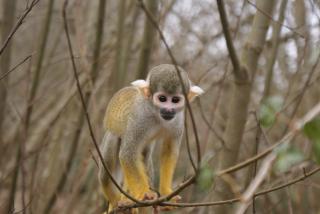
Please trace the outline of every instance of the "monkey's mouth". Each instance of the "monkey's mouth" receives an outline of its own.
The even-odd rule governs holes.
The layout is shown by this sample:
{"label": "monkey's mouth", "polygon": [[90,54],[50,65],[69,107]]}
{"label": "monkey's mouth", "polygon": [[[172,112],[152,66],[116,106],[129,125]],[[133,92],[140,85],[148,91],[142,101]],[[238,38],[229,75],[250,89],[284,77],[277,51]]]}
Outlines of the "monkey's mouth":
{"label": "monkey's mouth", "polygon": [[161,116],[164,120],[170,120],[174,118],[175,114],[173,113],[162,113]]}

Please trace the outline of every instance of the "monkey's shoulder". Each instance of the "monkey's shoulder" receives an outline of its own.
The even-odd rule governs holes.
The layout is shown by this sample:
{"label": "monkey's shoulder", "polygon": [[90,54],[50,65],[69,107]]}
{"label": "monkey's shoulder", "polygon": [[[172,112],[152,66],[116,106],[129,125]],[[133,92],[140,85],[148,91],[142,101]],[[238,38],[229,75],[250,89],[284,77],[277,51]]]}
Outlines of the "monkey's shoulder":
{"label": "monkey's shoulder", "polygon": [[104,122],[105,128],[114,133],[118,135],[120,135],[124,132],[127,125],[128,118],[134,107],[134,105],[139,97],[141,97],[141,93],[139,89],[135,87],[125,87],[114,94],[109,103],[106,112]]}

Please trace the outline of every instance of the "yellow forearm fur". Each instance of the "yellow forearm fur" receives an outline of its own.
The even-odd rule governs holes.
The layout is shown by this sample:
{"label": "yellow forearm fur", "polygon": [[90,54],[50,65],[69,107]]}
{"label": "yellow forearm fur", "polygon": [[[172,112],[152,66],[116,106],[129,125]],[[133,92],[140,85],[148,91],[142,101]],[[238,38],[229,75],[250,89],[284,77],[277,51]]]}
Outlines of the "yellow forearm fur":
{"label": "yellow forearm fur", "polygon": [[177,160],[177,155],[174,153],[172,153],[170,145],[171,142],[167,142],[163,145],[164,147],[161,156],[161,160],[160,175],[161,175],[160,179],[160,183],[159,190],[161,195],[166,195],[171,193],[172,191],[172,180],[176,164]]}
{"label": "yellow forearm fur", "polygon": [[144,194],[149,191],[148,177],[147,177],[145,169],[143,164],[141,160],[140,160],[135,164],[134,165],[138,167],[136,168],[132,167],[133,165],[124,164],[122,161],[120,161],[124,175],[125,185],[131,195],[139,199],[143,199]]}

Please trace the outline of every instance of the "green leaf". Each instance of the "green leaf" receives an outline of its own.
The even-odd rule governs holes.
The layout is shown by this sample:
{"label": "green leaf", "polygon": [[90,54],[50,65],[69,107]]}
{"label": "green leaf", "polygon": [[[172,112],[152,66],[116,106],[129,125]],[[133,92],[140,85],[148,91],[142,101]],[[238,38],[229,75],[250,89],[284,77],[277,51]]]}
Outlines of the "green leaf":
{"label": "green leaf", "polygon": [[314,159],[319,165],[320,163],[320,118],[318,117],[309,122],[304,125],[303,129],[303,133],[310,139],[313,144],[312,151]]}
{"label": "green leaf", "polygon": [[210,188],[213,184],[214,178],[214,173],[210,166],[207,164],[201,168],[200,171],[200,172],[197,178],[197,185],[200,190],[203,191],[210,189]]}
{"label": "green leaf", "polygon": [[316,118],[311,121],[305,124],[303,128],[303,131],[306,136],[311,140],[316,141],[320,141],[320,118]]}
{"label": "green leaf", "polygon": [[319,163],[320,165],[320,141],[317,141],[313,143],[313,151],[312,149],[314,159],[318,165]]}
{"label": "green leaf", "polygon": [[281,97],[277,96],[273,96],[268,98],[263,101],[258,114],[261,125],[265,127],[269,127],[275,122],[276,114],[281,108],[282,104],[283,104],[283,100]]}
{"label": "green leaf", "polygon": [[275,164],[275,170],[281,173],[285,172],[293,166],[301,162],[305,159],[303,155],[299,150],[292,148],[291,148],[279,153],[278,157]]}

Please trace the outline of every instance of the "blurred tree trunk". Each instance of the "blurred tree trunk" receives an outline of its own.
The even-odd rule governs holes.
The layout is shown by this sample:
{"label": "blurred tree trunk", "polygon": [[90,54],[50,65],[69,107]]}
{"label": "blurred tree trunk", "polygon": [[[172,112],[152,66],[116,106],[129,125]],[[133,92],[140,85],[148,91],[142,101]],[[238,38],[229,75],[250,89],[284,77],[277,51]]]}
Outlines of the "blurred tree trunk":
{"label": "blurred tree trunk", "polygon": [[[39,49],[39,54],[36,60],[36,66],[33,73],[33,77],[31,86],[28,97],[26,114],[25,119],[25,132],[28,133],[31,118],[33,111],[33,105],[37,90],[39,86],[40,76],[41,71],[45,55],[45,52],[47,48],[48,39],[50,30],[52,15],[52,13],[54,5],[54,0],[50,0],[48,4],[47,13],[46,11],[46,16],[43,22],[42,28],[39,39],[40,41]],[[40,153],[37,153],[33,161],[32,167],[31,170],[31,178],[29,198],[32,198],[34,187],[34,181],[38,162],[39,154]],[[32,210],[32,203],[30,206],[30,210]]]}
{"label": "blurred tree trunk", "polygon": [[[138,79],[142,79],[146,78],[148,70],[148,66],[150,61],[152,47],[155,35],[155,29],[154,27],[147,17],[145,19],[144,28],[144,32],[142,40],[141,48],[138,65],[137,70],[137,77]],[[146,5],[147,8],[153,16],[154,17],[156,18],[158,13],[158,1],[156,0],[147,0]]]}
{"label": "blurred tree trunk", "polygon": [[[220,151],[219,156],[218,169],[224,169],[233,165],[237,162],[240,147],[246,122],[252,84],[252,80],[254,79],[257,68],[258,60],[263,48],[267,31],[270,23],[270,18],[258,11],[257,11],[253,21],[252,28],[244,47],[241,59],[241,64],[245,69],[240,70],[242,73],[239,77],[235,76],[235,80],[233,86],[231,102],[228,111],[228,117],[226,129],[224,133],[225,147]],[[214,197],[215,200],[224,199],[228,199],[233,197],[232,191],[227,183],[225,183],[221,178],[216,180],[215,185],[216,187]],[[257,0],[257,8],[272,16],[274,0],[269,1],[261,0]],[[225,213],[229,213],[231,206],[220,206],[215,208],[216,213],[222,214]],[[251,147],[254,145],[248,145]],[[243,72],[247,71],[247,73]]]}
{"label": "blurred tree trunk", "polygon": [[[3,15],[0,25],[0,33],[1,45],[5,41],[11,30],[14,24],[15,14],[16,0],[12,0],[10,1],[2,1]],[[9,76],[8,76],[0,81],[0,151],[6,152],[9,145],[4,143],[3,140],[2,125],[4,121],[5,117],[6,106],[7,96],[7,91],[6,87],[9,80]],[[3,53],[0,57],[0,77],[10,69],[11,59],[11,50],[12,42],[10,42]],[[0,159],[0,170],[2,170],[4,165],[7,161],[4,161],[6,156],[2,155]],[[4,189],[1,181],[0,183],[0,189]],[[0,214],[1,212],[2,207],[0,207]],[[2,212],[5,212],[6,207]]]}
{"label": "blurred tree trunk", "polygon": [[[32,83],[28,100],[26,118],[26,130],[27,132],[28,128],[33,110],[33,103],[39,83],[39,79],[45,55],[45,52],[47,48],[48,39],[51,23],[52,13],[54,5],[54,0],[50,0],[48,6],[46,16],[44,20],[40,37],[39,55],[37,59],[36,66],[34,72],[34,78]],[[33,162],[31,173],[32,172],[31,178],[30,191],[30,198],[32,197],[34,186],[34,181],[38,162],[39,154],[40,153],[37,153]],[[31,211],[32,209],[32,204],[30,207]]]}
{"label": "blurred tree trunk", "polygon": [[308,27],[306,20],[306,8],[305,1],[303,0],[295,0],[293,3],[293,15],[296,27],[297,27],[297,33],[298,31],[301,35],[305,36],[305,38],[301,38],[301,36],[295,34],[296,46],[297,44],[298,49],[297,54],[298,52],[298,56],[299,62],[304,56],[304,52],[305,46],[308,41],[307,41],[310,37],[310,32],[309,34],[307,25]]}
{"label": "blurred tree trunk", "polygon": [[116,48],[116,56],[114,69],[112,75],[111,81],[113,88],[113,89],[112,93],[116,91],[121,88],[123,82],[125,77],[123,73],[122,74],[123,56],[123,33],[124,29],[125,13],[126,0],[119,0],[118,3],[118,10],[119,8],[118,15],[117,32],[116,37],[117,35]]}
{"label": "blurred tree trunk", "polygon": [[126,74],[128,67],[130,59],[130,57],[132,54],[132,52],[131,51],[135,36],[137,28],[137,22],[139,14],[140,8],[136,7],[135,6],[133,13],[132,21],[129,26],[130,26],[127,33],[126,34],[126,42],[124,46],[123,67],[122,65],[121,72],[119,73],[123,74]]}
{"label": "blurred tree trunk", "polygon": [[27,130],[28,128],[33,110],[33,102],[36,95],[37,89],[39,85],[39,79],[43,62],[47,45],[51,22],[52,13],[54,2],[54,0],[50,0],[48,6],[46,16],[44,20],[40,37],[39,55],[37,59],[36,66],[33,75],[34,76],[32,82],[28,99],[27,108],[26,118],[25,120]]}
{"label": "blurred tree trunk", "polygon": [[[80,139],[81,133],[83,132],[85,119],[85,115],[82,109],[81,109],[76,117],[78,121],[76,125],[76,130],[72,138],[67,157],[65,169],[63,171],[61,176],[58,180],[56,187],[50,196],[44,209],[44,213],[50,213],[56,201],[58,196],[62,191],[64,187],[74,159]],[[99,69],[99,60],[100,58],[102,41],[104,33],[104,24],[106,4],[106,0],[99,0],[97,19],[96,34],[93,53],[93,57],[91,67],[91,75],[92,85],[95,83]],[[85,103],[87,107],[92,94],[92,88],[90,90],[86,91],[84,99],[85,99]]]}
{"label": "blurred tree trunk", "polygon": [[[281,33],[282,25],[284,21],[286,8],[288,0],[282,0],[279,10],[279,17],[277,22],[273,22],[273,28],[271,42],[271,49],[268,56],[266,64],[266,71],[265,69],[266,76],[264,84],[265,87],[263,93],[261,100],[262,104],[270,95],[273,81],[274,65],[276,61],[278,53],[280,38]],[[255,142],[253,147],[249,147],[248,150],[248,154],[247,152],[248,157],[255,155],[258,150],[258,145],[261,138],[261,134],[262,134],[258,126],[256,135],[256,139],[248,142]],[[248,167],[247,177],[246,179],[245,186],[247,186],[250,182],[255,173],[254,170],[255,166],[253,165]]]}
{"label": "blurred tree trunk", "polygon": [[92,61],[91,76],[93,82],[96,80],[98,71],[99,71],[100,67],[99,68],[100,62],[99,64],[100,60],[101,50],[104,32],[104,22],[106,6],[106,0],[100,0],[99,3],[98,9],[98,13],[96,31],[96,35],[95,40],[93,57]]}
{"label": "blurred tree trunk", "polygon": [[[16,0],[3,0],[2,3],[3,11],[3,15],[1,27],[1,44],[5,41],[12,28],[14,24],[15,18],[15,14]],[[5,83],[9,81],[7,76],[6,78],[0,81],[0,150],[2,150],[1,148],[2,142],[1,135],[2,125],[4,118],[5,113],[6,101],[7,92],[5,88]],[[12,43],[9,43],[6,49],[0,57],[0,76],[1,76],[10,69],[11,57],[11,49]]]}

